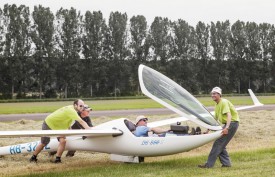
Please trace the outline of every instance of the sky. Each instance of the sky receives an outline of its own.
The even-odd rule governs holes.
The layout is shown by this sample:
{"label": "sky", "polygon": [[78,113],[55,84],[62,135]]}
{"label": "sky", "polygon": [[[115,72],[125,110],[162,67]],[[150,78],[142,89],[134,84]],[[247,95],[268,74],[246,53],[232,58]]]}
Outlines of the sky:
{"label": "sky", "polygon": [[122,13],[126,12],[129,20],[132,16],[141,15],[146,17],[148,24],[151,24],[156,16],[165,17],[173,21],[180,19],[183,19],[191,25],[194,26],[200,21],[206,23],[229,20],[231,24],[238,20],[246,22],[266,23],[275,24],[275,0],[0,0],[1,10],[6,3],[19,5],[23,4],[30,7],[31,13],[34,6],[40,4],[46,7],[50,7],[51,11],[55,13],[59,9],[62,7],[66,9],[73,7],[78,10],[84,15],[87,10],[94,11],[101,11],[107,22],[110,12],[118,11]]}

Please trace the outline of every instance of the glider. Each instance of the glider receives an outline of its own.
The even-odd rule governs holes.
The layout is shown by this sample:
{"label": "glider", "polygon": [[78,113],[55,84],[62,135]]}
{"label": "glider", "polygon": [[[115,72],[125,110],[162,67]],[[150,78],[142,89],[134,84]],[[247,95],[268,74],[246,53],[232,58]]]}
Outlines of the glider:
{"label": "glider", "polygon": [[[0,138],[32,137],[51,136],[51,142],[42,150],[47,152],[56,151],[59,143],[56,137],[61,136],[67,136],[66,150],[79,150],[106,153],[111,154],[111,160],[136,163],[143,162],[145,157],[168,155],[188,151],[201,146],[217,139],[221,136],[222,125],[215,120],[213,116],[198,100],[182,87],[164,75],[144,65],[140,65],[138,71],[140,84],[142,92],[146,95],[179,115],[179,117],[148,123],[148,127],[171,126],[171,132],[167,133],[164,137],[155,136],[143,137],[137,137],[133,134],[134,128],[134,124],[128,118],[122,118],[103,123],[94,127],[90,130],[42,130],[10,131],[0,131]],[[33,152],[40,141],[38,141],[20,144],[0,147],[0,155],[20,154]],[[212,130],[211,133],[204,134],[190,135],[188,132],[180,131],[187,127],[180,124],[186,121],[190,121],[203,128]],[[251,90],[248,90],[255,105],[236,108],[238,110],[248,109],[262,105]]]}

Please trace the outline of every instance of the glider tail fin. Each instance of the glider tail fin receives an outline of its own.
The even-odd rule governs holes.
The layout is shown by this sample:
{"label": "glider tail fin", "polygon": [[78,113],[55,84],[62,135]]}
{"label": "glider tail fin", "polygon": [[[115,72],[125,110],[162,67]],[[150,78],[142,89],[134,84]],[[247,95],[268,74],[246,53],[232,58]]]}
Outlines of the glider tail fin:
{"label": "glider tail fin", "polygon": [[261,106],[263,105],[258,99],[255,95],[251,89],[248,89],[248,91],[251,97],[254,104],[254,105]]}

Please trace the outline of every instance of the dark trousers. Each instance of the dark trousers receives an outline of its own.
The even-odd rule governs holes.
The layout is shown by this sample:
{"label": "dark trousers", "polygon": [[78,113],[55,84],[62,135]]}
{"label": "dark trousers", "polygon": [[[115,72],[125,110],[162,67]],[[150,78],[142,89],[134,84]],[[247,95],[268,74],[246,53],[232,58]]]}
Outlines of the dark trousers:
{"label": "dark trousers", "polygon": [[235,134],[238,128],[239,124],[239,122],[231,122],[230,126],[229,127],[228,134],[223,136],[215,141],[210,152],[206,165],[209,167],[213,167],[218,156],[221,163],[222,164],[227,166],[231,166],[231,163],[229,155],[226,149],[227,144],[228,144]]}

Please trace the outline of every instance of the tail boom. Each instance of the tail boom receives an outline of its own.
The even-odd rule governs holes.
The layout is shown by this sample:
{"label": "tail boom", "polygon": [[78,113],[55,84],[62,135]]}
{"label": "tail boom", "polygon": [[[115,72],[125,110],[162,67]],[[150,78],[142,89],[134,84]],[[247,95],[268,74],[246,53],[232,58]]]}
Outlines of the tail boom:
{"label": "tail boom", "polygon": [[[36,141],[27,143],[12,145],[8,146],[0,147],[0,155],[5,155],[22,154],[34,152],[37,146],[40,142],[41,141]],[[52,139],[49,144],[44,147],[43,151],[56,151],[58,146],[58,141],[56,139]]]}

